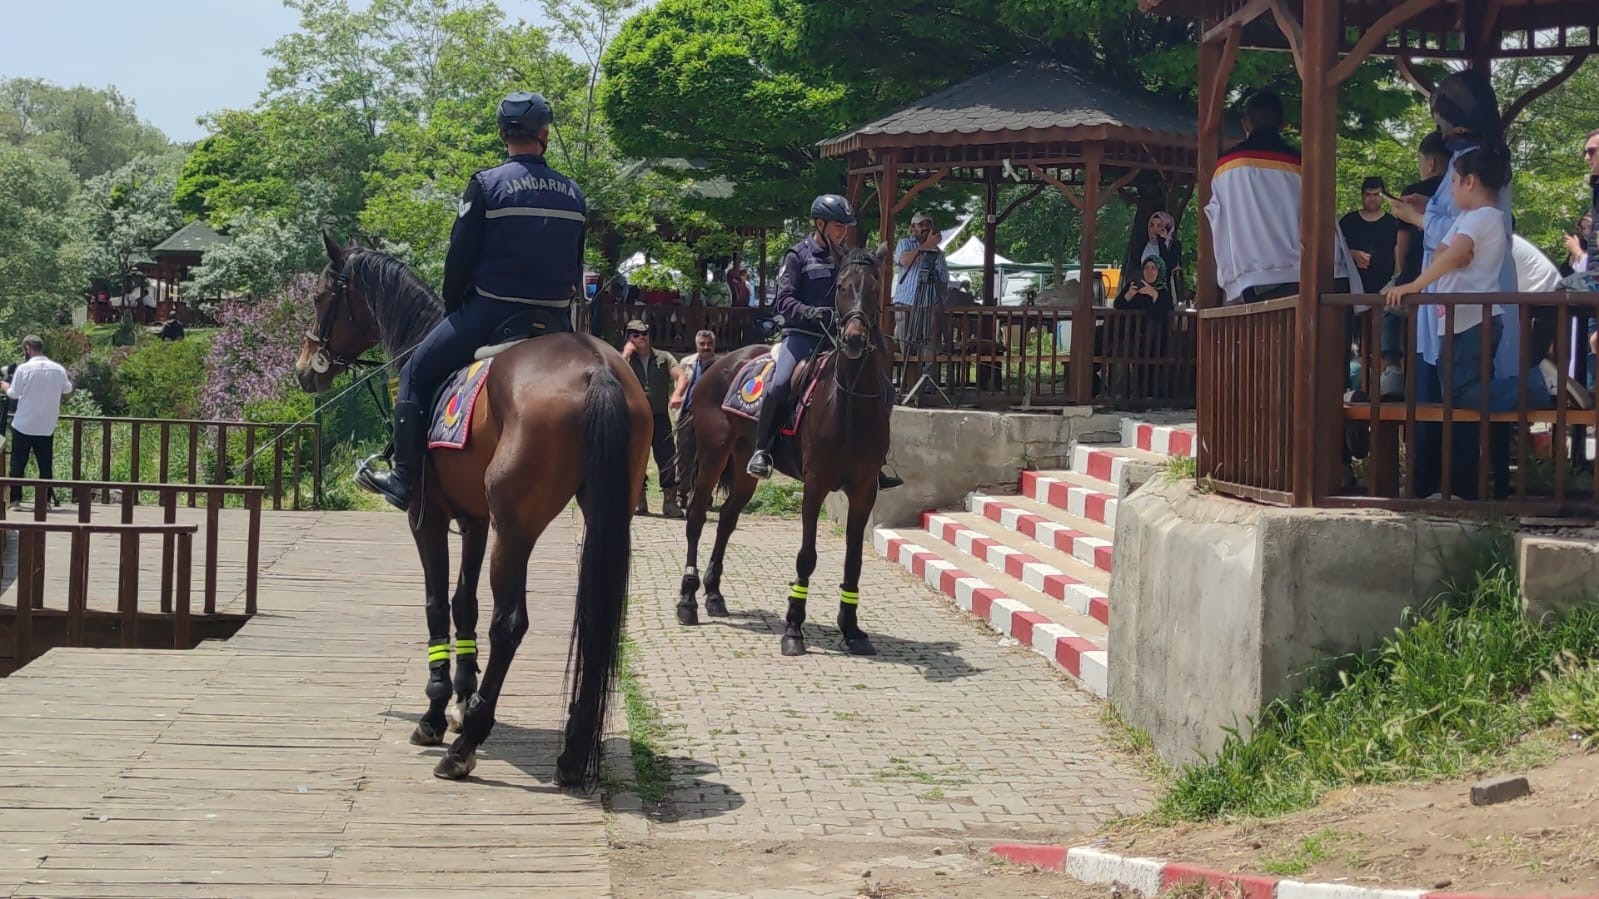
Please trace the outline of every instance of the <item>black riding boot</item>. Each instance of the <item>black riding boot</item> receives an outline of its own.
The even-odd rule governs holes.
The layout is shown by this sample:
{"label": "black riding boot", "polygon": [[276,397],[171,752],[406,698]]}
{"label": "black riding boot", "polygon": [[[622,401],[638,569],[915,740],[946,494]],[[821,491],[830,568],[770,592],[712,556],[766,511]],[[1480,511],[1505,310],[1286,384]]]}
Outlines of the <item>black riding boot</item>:
{"label": "black riding boot", "polygon": [[392,505],[402,510],[408,509],[420,477],[426,438],[427,419],[419,405],[409,400],[395,404],[393,428],[394,452],[389,471],[362,470],[356,477],[360,486],[381,496]]}
{"label": "black riding boot", "polygon": [[757,423],[755,439],[755,451],[747,465],[747,473],[751,476],[763,480],[769,478],[772,472],[772,462],[770,451],[776,436],[780,411],[786,405],[787,391],[771,391],[766,397],[761,407]]}
{"label": "black riding boot", "polygon": [[904,481],[900,478],[885,471],[880,470],[877,477],[879,490],[888,490],[903,485]]}

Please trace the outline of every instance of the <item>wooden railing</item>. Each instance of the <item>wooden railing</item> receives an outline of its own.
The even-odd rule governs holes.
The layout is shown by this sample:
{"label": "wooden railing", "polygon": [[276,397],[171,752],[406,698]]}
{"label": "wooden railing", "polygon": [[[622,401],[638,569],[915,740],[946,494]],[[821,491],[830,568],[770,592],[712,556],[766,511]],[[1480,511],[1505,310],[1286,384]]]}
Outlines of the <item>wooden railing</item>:
{"label": "wooden railing", "polygon": [[[262,485],[273,510],[315,508],[322,494],[322,434],[318,424],[260,423],[214,420],[68,416],[62,417],[56,433],[56,471],[77,480],[136,483],[152,480],[158,484],[223,485],[238,479],[246,486]],[[186,505],[194,508],[202,491],[191,490],[186,493]],[[5,453],[0,450],[0,471],[4,471]],[[108,486],[100,501],[111,502]],[[310,497],[303,496],[308,476]],[[137,493],[132,502],[142,502]]]}
{"label": "wooden railing", "polygon": [[1286,505],[1293,503],[1291,468],[1293,447],[1291,374],[1296,366],[1294,339],[1297,299],[1292,298],[1255,304],[1200,310],[1198,323],[1197,472],[1199,479],[1225,494]]}
{"label": "wooden railing", "polygon": [[881,326],[895,348],[895,380],[901,392],[910,389],[927,370],[955,402],[983,406],[1098,404],[1122,407],[1192,407],[1195,387],[1196,330],[1193,312],[1175,312],[1158,321],[1144,312],[1095,308],[1093,354],[1089,379],[1079,386],[1072,377],[1071,337],[1074,310],[1058,307],[1029,306],[1019,307],[953,306],[924,311],[897,305],[884,309]]}
{"label": "wooden railing", "polygon": [[[627,321],[637,319],[649,325],[652,345],[657,348],[685,354],[693,351],[695,335],[701,330],[709,330],[716,334],[718,350],[722,352],[757,341],[759,337],[752,328],[758,317],[772,314],[771,310],[751,307],[716,307],[655,304],[651,305],[635,304],[629,305],[607,304],[603,307],[605,338],[620,341]],[[586,304],[579,306],[577,327],[580,332],[587,332],[589,308]]]}
{"label": "wooden railing", "polygon": [[[1350,401],[1341,403],[1346,431],[1363,469],[1355,490],[1347,490],[1324,470],[1317,472],[1318,501],[1329,506],[1375,506],[1469,513],[1591,517],[1598,513],[1587,446],[1599,426],[1599,412],[1574,408],[1568,399],[1568,383],[1588,371],[1588,323],[1599,311],[1599,295],[1560,292],[1532,294],[1434,294],[1405,298],[1402,341],[1403,398],[1384,401],[1380,391],[1382,311],[1375,309],[1359,315],[1360,380]],[[1427,371],[1418,371],[1414,351],[1419,318],[1443,307],[1442,333],[1453,334],[1458,317],[1474,313],[1489,322],[1493,303],[1504,309],[1499,321],[1515,325],[1518,380],[1497,379],[1498,396],[1479,400],[1464,383],[1459,390],[1429,390]],[[1437,363],[1438,381],[1494,385],[1496,349],[1490,328],[1478,327],[1476,339],[1442,340]],[[1327,295],[1321,303],[1339,315],[1373,300],[1370,296]],[[1546,357],[1557,376],[1552,400],[1537,366]],[[1342,400],[1345,384],[1321,383],[1318,388],[1327,404],[1333,392]],[[1323,353],[1339,353],[1343,348],[1323,347]]]}
{"label": "wooden railing", "polygon": [[190,648],[191,584],[193,538],[199,526],[192,524],[96,524],[92,523],[0,520],[0,538],[8,531],[18,532],[17,602],[12,622],[13,639],[11,669],[19,668],[35,658],[34,618],[45,609],[44,596],[46,535],[63,532],[71,536],[65,643],[51,645],[84,646],[84,620],[88,611],[89,547],[92,534],[112,534],[120,537],[120,560],[117,598],[121,647],[140,648],[139,571],[140,537],[161,535],[164,545],[176,545],[175,565],[163,570],[164,581],[172,571],[178,576],[175,600],[166,602],[162,611],[172,615],[171,640],[174,649]]}
{"label": "wooden railing", "polygon": [[[1508,514],[1592,518],[1598,514],[1588,445],[1599,426],[1599,412],[1574,408],[1567,398],[1568,384],[1588,370],[1586,323],[1599,317],[1599,295],[1558,292],[1534,294],[1430,294],[1407,298],[1399,308],[1404,328],[1397,344],[1403,396],[1382,397],[1382,308],[1354,309],[1381,301],[1370,295],[1323,295],[1314,329],[1305,334],[1297,298],[1200,312],[1197,475],[1220,493],[1279,504],[1401,509],[1477,515]],[[1495,303],[1505,309],[1499,321],[1516,325],[1515,375],[1495,380],[1494,358],[1498,347],[1490,328],[1479,328],[1472,337],[1442,340],[1435,372],[1416,363],[1418,318],[1443,309],[1441,331],[1452,335],[1458,318],[1474,309],[1490,322]],[[1547,357],[1555,376],[1553,399],[1537,366]],[[1313,408],[1295,425],[1296,404],[1308,401]],[[1359,379],[1351,386],[1351,361],[1358,364]]]}
{"label": "wooden railing", "polygon": [[[106,508],[93,502],[96,496],[114,495],[119,509],[119,526],[134,527],[136,499],[142,493],[154,494],[162,511],[162,526],[175,526],[181,496],[194,492],[204,499],[205,521],[203,534],[204,574],[202,593],[204,613],[215,614],[218,608],[218,565],[220,557],[222,511],[230,497],[240,500],[247,515],[244,567],[245,615],[256,614],[264,488],[259,486],[207,486],[196,489],[186,485],[87,481],[51,481],[0,477],[0,499],[8,496],[14,484],[31,493],[33,523],[46,521],[48,491],[69,494],[76,511],[76,525],[91,525],[94,510]],[[186,564],[177,558],[176,531],[148,531],[163,534],[160,594],[160,611],[171,613],[176,590],[189,591],[187,576],[177,574]],[[14,523],[7,519],[6,505],[0,503],[0,530]],[[129,558],[122,556],[119,577],[128,577]],[[78,564],[77,543],[74,537],[73,572]],[[43,551],[40,547],[39,565],[43,564]],[[137,555],[131,561],[137,568]]]}

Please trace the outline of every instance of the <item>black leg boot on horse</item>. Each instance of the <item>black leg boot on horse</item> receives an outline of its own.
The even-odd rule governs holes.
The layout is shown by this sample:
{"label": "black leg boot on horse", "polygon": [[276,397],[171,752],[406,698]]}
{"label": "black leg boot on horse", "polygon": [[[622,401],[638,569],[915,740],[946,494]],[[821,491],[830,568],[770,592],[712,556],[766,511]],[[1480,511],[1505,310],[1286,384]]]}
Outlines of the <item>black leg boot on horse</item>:
{"label": "black leg boot on horse", "polygon": [[428,418],[419,405],[409,401],[400,401],[395,405],[393,425],[394,451],[390,471],[378,471],[363,467],[357,471],[356,478],[358,485],[381,496],[389,503],[402,511],[408,509],[420,478],[424,458]]}

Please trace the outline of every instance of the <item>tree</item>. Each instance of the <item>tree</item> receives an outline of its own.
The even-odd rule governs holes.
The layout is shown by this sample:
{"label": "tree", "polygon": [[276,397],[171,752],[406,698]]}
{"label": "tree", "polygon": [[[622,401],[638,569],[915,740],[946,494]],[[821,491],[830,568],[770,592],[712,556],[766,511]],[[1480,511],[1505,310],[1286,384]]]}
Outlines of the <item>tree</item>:
{"label": "tree", "polygon": [[65,270],[76,284],[85,287],[94,280],[127,291],[137,276],[137,265],[151,260],[150,249],[177,231],[183,219],[171,202],[181,157],[175,155],[140,157],[113,172],[90,178],[73,202],[71,213],[71,238],[64,250]]}
{"label": "tree", "polygon": [[11,334],[52,323],[80,297],[78,289],[68,286],[62,275],[59,252],[68,232],[68,210],[75,182],[66,163],[26,148],[0,146],[0,283],[6,286],[0,297],[0,328]]}
{"label": "tree", "polygon": [[169,146],[167,138],[156,128],[138,119],[134,104],[113,88],[101,90],[81,86],[63,88],[38,79],[0,79],[0,144],[26,146],[46,156],[63,160],[78,178],[87,178],[117,169],[138,156],[163,152]]}
{"label": "tree", "polygon": [[290,216],[258,213],[248,210],[233,220],[229,241],[208,250],[201,266],[191,271],[186,295],[204,298],[199,305],[208,306],[211,298],[238,294],[259,297],[281,290],[300,274],[318,269],[324,260],[321,237],[323,219],[313,209]]}

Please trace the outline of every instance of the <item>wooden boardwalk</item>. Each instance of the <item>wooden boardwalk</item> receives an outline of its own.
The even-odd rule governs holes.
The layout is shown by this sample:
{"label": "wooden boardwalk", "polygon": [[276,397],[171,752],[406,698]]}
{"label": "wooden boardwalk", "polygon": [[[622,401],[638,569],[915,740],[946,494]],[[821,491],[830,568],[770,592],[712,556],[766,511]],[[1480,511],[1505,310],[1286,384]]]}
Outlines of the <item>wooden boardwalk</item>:
{"label": "wooden boardwalk", "polygon": [[[420,750],[406,742],[424,698],[425,665],[420,567],[402,517],[389,514],[280,512],[264,516],[260,613],[230,639],[187,651],[54,650],[0,683],[0,896],[406,896],[444,894],[586,897],[611,894],[600,798],[558,790],[551,784],[575,575],[575,528],[564,518],[546,534],[530,566],[531,624],[500,705],[501,718],[469,782],[443,782],[430,775],[440,749]],[[479,639],[486,647],[490,607],[485,573]]]}

